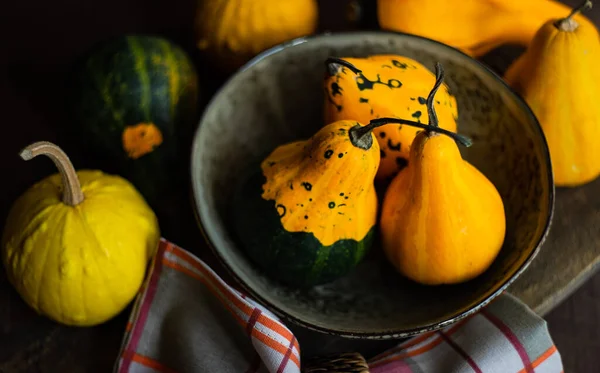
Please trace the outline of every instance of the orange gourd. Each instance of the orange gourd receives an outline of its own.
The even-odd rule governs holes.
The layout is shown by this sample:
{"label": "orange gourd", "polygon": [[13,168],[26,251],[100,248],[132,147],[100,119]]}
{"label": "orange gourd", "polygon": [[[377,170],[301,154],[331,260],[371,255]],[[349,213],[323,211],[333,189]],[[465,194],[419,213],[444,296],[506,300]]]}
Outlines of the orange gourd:
{"label": "orange gourd", "polygon": [[[324,82],[325,96],[325,124],[341,120],[353,120],[363,123],[368,123],[373,119],[388,117],[397,118],[411,117],[418,122],[427,123],[425,99],[435,81],[435,75],[427,68],[415,60],[399,55],[377,55],[364,58],[331,58],[327,60],[327,75]],[[377,180],[388,180],[407,164],[411,145],[418,130],[413,127],[394,124],[389,124],[374,129],[381,151],[381,160],[377,175]],[[443,128],[455,132],[457,128],[458,109],[456,100],[445,83],[437,96],[434,106],[439,114]]]}
{"label": "orange gourd", "polygon": [[416,125],[425,129],[417,135],[411,149],[408,166],[396,175],[386,192],[382,207],[380,226],[383,249],[388,259],[399,272],[417,282],[429,285],[460,283],[472,279],[485,271],[497,256],[503,244],[506,226],[503,202],[494,185],[479,171],[461,157],[456,141],[471,145],[464,137],[444,130],[437,126],[437,118],[432,104],[435,93],[443,79],[443,69],[438,63],[436,67],[437,81],[427,100],[429,126],[402,120],[382,118],[381,123],[389,122]]}
{"label": "orange gourd", "polygon": [[312,34],[316,31],[318,20],[318,5],[316,0],[290,0],[282,1],[260,0],[204,0],[199,2],[195,20],[196,44],[199,49],[224,71],[230,71],[239,67],[259,53],[278,44],[295,38]]}
{"label": "orange gourd", "polygon": [[365,127],[354,121],[338,121],[323,127],[310,138],[281,145],[271,152],[258,166],[249,168],[251,175],[239,183],[233,202],[233,225],[245,251],[258,267],[274,279],[293,287],[304,288],[332,281],[346,274],[360,262],[371,246],[376,230],[378,203],[374,182],[379,162],[379,147],[370,127]]}
{"label": "orange gourd", "polygon": [[[514,44],[528,46],[538,29],[549,19],[559,18],[568,13],[569,8],[565,5],[553,0],[477,0],[448,1],[441,0],[376,0],[377,8],[376,12],[379,26],[383,29],[413,34],[436,40],[462,50],[471,56],[478,57],[501,45]],[[578,17],[578,22],[592,23],[583,17]],[[371,0],[365,0],[365,6],[372,6]]]}
{"label": "orange gourd", "polygon": [[540,29],[528,50],[511,65],[505,74],[505,78],[524,98],[539,120],[548,143],[556,186],[572,187],[582,185],[596,179],[600,174],[600,107],[598,103],[600,96],[600,72],[597,65],[600,61],[600,43],[597,28],[574,20],[573,15],[586,7],[591,6],[591,1],[586,1],[566,18],[549,20]]}

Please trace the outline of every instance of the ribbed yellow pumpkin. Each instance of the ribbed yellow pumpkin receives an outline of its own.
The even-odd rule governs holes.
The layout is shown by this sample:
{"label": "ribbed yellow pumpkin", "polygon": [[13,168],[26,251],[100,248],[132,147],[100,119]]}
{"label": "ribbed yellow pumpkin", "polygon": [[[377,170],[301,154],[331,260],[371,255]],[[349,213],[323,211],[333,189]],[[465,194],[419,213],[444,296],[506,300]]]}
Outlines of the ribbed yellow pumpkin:
{"label": "ribbed yellow pumpkin", "polygon": [[120,313],[135,297],[144,279],[147,263],[156,250],[160,236],[157,218],[138,191],[126,179],[92,170],[75,171],[67,155],[56,145],[46,142],[37,142],[21,151],[21,158],[28,160],[39,155],[46,155],[52,159],[60,172],[42,179],[22,194],[14,203],[8,216],[2,239],[1,255],[9,280],[27,304],[40,313],[62,324],[81,326],[90,326],[105,322]]}

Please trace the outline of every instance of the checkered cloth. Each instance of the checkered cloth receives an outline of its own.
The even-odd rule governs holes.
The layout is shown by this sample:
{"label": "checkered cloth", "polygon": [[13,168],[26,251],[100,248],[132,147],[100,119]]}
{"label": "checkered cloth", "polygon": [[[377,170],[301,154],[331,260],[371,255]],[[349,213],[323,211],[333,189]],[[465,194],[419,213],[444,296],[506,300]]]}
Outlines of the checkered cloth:
{"label": "checkered cloth", "polygon": [[[158,251],[151,265],[149,274],[138,296],[128,324],[114,371],[120,373],[253,372],[292,373],[301,372],[300,346],[295,337],[280,319],[263,307],[226,284],[208,266],[188,252],[165,240],[161,240]],[[553,343],[544,321],[512,296],[506,294],[501,296],[484,310],[445,329],[417,336],[369,360],[371,373],[414,373],[447,372],[558,373],[563,371],[560,355]]]}

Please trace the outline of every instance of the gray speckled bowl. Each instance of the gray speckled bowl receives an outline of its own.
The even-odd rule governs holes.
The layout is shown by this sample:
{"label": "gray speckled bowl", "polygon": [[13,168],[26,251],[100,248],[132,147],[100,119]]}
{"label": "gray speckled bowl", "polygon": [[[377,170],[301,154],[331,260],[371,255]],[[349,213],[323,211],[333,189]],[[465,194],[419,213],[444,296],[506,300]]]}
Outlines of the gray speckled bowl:
{"label": "gray speckled bowl", "polygon": [[[454,49],[431,40],[408,35],[383,32],[360,32],[317,36],[288,43],[260,55],[230,79],[207,107],[194,140],[191,171],[193,191],[200,224],[210,245],[225,266],[252,296],[276,313],[300,325],[323,332],[356,338],[399,338],[446,326],[476,311],[502,292],[533,260],[549,229],[554,203],[554,189],[547,145],[537,120],[523,101],[496,75],[477,61]],[[493,265],[480,277],[460,285],[431,287],[417,285],[398,275],[384,259],[378,246],[351,274],[332,283],[303,292],[291,290],[264,276],[245,256],[241,248],[236,245],[232,229],[227,223],[231,194],[239,177],[247,166],[282,143],[309,137],[323,124],[323,93],[324,60],[329,56],[363,56],[383,53],[395,53],[410,57],[433,69],[434,63],[440,60],[446,72],[446,81],[457,98],[459,109],[459,131],[475,140],[471,148],[461,148],[464,157],[483,172],[497,187],[504,201],[507,218],[507,233],[504,246]]]}

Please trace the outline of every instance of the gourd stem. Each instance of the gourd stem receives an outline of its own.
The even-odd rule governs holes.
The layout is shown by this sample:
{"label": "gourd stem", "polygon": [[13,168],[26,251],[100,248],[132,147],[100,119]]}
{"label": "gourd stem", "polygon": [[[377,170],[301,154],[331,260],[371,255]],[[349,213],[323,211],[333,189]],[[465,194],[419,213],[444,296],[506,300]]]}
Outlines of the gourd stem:
{"label": "gourd stem", "polygon": [[584,0],[580,5],[573,9],[569,15],[565,18],[561,19],[555,23],[556,27],[564,31],[574,31],[578,26],[576,22],[572,18],[576,15],[585,10],[592,8],[593,4],[591,0]]}
{"label": "gourd stem", "polygon": [[350,129],[349,133],[351,141],[357,147],[367,150],[372,146],[372,141],[371,132],[376,128],[388,124],[403,124],[424,129],[429,132],[435,132],[447,135],[459,143],[466,147],[470,147],[472,143],[471,139],[467,137],[444,129],[439,126],[437,117],[434,106],[434,98],[437,91],[443,82],[445,74],[441,64],[437,62],[435,67],[436,71],[436,82],[429,94],[426,103],[429,120],[429,124],[425,124],[408,120],[396,118],[380,118],[371,120],[368,125],[362,126],[358,125]]}
{"label": "gourd stem", "polygon": [[339,58],[334,57],[330,57],[326,59],[325,63],[327,68],[330,75],[334,75],[337,73],[337,69],[334,65],[340,65],[346,67],[354,73],[356,74],[360,74],[363,72],[351,63]]}
{"label": "gourd stem", "polygon": [[[437,126],[433,126],[408,120],[393,118],[378,118],[380,119],[375,119],[370,122],[368,126],[373,125],[373,128],[379,127],[388,124],[402,124],[424,129],[429,132],[434,132],[446,135],[453,139],[457,142],[466,147],[470,147],[472,145],[472,141],[469,137],[449,131],[443,128]],[[362,128],[366,128],[366,126]]]}
{"label": "gourd stem", "polygon": [[44,141],[36,142],[28,146],[20,152],[21,158],[27,161],[39,155],[44,155],[49,157],[58,169],[62,177],[63,191],[62,202],[70,206],[76,206],[84,200],[84,196],[75,170],[69,158],[59,147],[52,143]]}

